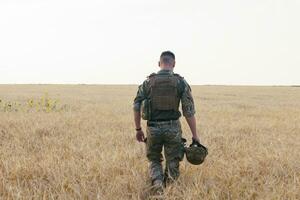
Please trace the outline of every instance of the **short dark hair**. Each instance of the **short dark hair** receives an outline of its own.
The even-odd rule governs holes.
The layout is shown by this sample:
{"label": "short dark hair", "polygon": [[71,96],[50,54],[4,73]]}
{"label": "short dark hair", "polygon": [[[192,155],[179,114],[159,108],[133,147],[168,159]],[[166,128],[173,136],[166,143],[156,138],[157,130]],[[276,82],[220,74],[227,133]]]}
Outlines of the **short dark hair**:
{"label": "short dark hair", "polygon": [[173,64],[175,61],[175,57],[174,53],[173,53],[170,51],[164,51],[163,53],[162,51],[160,58],[160,62],[163,63],[168,64],[166,63],[170,64]]}
{"label": "short dark hair", "polygon": [[161,59],[164,57],[170,57],[175,60],[175,54],[173,52],[169,51],[165,51],[161,53],[160,58]]}

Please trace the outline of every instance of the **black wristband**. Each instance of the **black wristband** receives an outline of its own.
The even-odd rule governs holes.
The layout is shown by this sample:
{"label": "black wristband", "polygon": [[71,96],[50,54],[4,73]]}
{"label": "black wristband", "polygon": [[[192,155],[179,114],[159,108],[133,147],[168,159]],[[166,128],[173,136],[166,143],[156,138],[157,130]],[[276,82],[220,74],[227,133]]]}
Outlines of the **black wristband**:
{"label": "black wristband", "polygon": [[137,128],[134,130],[138,131],[142,130],[142,128]]}

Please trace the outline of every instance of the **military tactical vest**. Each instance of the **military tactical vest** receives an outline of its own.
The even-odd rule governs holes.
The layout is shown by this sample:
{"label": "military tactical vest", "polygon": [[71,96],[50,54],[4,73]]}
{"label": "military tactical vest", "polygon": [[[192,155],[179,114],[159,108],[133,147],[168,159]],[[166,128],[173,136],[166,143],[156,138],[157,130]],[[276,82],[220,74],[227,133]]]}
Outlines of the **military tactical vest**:
{"label": "military tactical vest", "polygon": [[149,97],[150,99],[152,120],[159,120],[176,119],[180,117],[179,106],[180,100],[180,96],[178,91],[179,83],[180,76],[176,74],[172,75],[173,74],[153,74],[149,76],[150,85],[149,92]]}

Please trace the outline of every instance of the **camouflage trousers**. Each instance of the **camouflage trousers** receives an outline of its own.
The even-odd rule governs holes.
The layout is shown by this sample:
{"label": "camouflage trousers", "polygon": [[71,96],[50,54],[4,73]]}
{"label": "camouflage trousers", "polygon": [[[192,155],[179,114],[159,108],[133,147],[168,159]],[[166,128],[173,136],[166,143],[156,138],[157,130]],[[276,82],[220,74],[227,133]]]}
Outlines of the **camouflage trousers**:
{"label": "camouflage trousers", "polygon": [[[181,140],[182,134],[181,125],[179,120],[172,120],[168,121],[154,122],[147,123],[147,138],[146,147],[147,157],[149,161],[150,172],[150,176],[153,181],[158,179],[163,181],[168,180],[174,180],[178,178],[180,173],[179,172],[179,163],[183,158],[184,154],[182,148],[182,144]],[[166,161],[165,171],[163,173],[162,160],[163,162],[162,150],[164,147],[164,154]]]}

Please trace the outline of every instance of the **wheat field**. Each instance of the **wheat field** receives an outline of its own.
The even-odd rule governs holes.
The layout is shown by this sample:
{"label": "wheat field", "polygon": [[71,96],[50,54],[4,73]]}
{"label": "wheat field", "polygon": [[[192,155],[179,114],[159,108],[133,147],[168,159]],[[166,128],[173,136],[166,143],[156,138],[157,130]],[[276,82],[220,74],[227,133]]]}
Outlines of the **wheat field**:
{"label": "wheat field", "polygon": [[[202,143],[208,147],[210,153],[203,165],[193,166],[184,159],[180,164],[181,174],[179,180],[166,188],[162,196],[154,196],[149,190],[148,165],[145,155],[145,144],[136,142],[133,119],[132,104],[137,89],[136,85],[125,86],[117,85],[0,85],[0,199],[101,199],[105,200],[126,199],[268,199],[300,199],[300,87],[192,86],[192,90],[196,107],[197,127]],[[184,118],[181,118],[184,137],[191,141],[191,135]],[[142,127],[145,131],[145,121]],[[45,105],[49,101],[53,102]]]}

